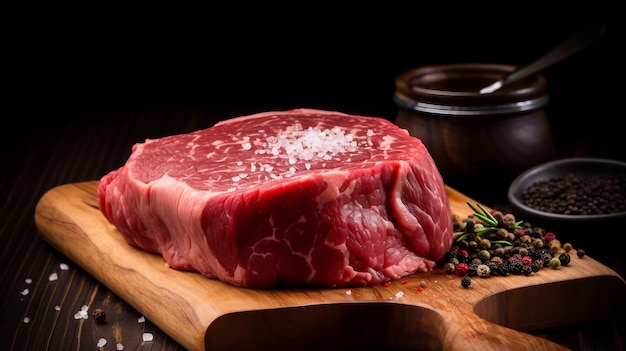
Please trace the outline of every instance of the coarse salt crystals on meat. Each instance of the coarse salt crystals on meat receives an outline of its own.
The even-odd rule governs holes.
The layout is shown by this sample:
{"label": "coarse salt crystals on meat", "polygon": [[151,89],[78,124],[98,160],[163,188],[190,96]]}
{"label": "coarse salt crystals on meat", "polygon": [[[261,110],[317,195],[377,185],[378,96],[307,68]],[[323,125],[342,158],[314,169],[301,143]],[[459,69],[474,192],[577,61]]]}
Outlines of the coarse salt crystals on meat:
{"label": "coarse salt crystals on meat", "polygon": [[125,165],[103,177],[98,188],[98,197],[101,211],[131,245],[162,255],[170,268],[197,271],[210,278],[216,278],[235,285],[262,288],[284,285],[330,287],[371,285],[431,269],[450,247],[453,239],[450,209],[443,181],[431,157],[421,141],[385,119],[312,109],[298,109],[286,111],[267,112],[225,120],[209,128],[189,133],[148,140],[135,145]]}

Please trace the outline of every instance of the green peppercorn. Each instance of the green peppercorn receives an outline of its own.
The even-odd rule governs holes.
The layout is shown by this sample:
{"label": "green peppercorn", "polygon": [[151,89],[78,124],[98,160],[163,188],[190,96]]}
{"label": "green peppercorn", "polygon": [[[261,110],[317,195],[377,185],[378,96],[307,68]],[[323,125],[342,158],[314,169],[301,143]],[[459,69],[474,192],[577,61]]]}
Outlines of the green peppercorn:
{"label": "green peppercorn", "polygon": [[553,269],[557,269],[561,266],[561,262],[558,257],[553,257],[550,261],[550,267]]}
{"label": "green peppercorn", "polygon": [[456,257],[452,257],[451,259],[450,257],[449,263],[451,263],[455,265],[459,263],[459,259]]}
{"label": "green peppercorn", "polygon": [[496,211],[493,211],[492,215],[496,220],[499,223],[503,223],[504,221],[504,213],[498,210],[494,210]]}
{"label": "green peppercorn", "polygon": [[479,250],[478,257],[481,261],[482,262],[484,262],[490,259],[491,257],[491,256],[488,250],[484,249],[480,251]]}
{"label": "green peppercorn", "polygon": [[508,234],[508,232],[507,230],[503,228],[500,228],[496,230],[495,234],[497,239],[500,240],[505,240]]}
{"label": "green peppercorn", "polygon": [[512,253],[511,252],[513,248],[514,247],[510,245],[506,245],[508,246],[503,247],[504,255],[508,255]]}
{"label": "green peppercorn", "polygon": [[464,276],[461,280],[461,286],[464,288],[469,288],[472,282],[471,278],[468,276]]}
{"label": "green peppercorn", "polygon": [[491,246],[491,241],[488,239],[485,238],[481,239],[479,243],[478,242],[479,248],[480,249],[489,249]]}
{"label": "green peppercorn", "polygon": [[533,241],[533,246],[537,249],[539,249],[543,247],[544,246],[544,242],[543,239],[539,238],[535,238]]}
{"label": "green peppercorn", "polygon": [[555,254],[561,249],[561,244],[559,240],[558,239],[554,239],[550,241],[550,247],[551,251]]}
{"label": "green peppercorn", "polygon": [[490,261],[496,264],[497,265],[498,265],[502,264],[503,260],[502,257],[498,256],[495,256],[491,258]]}
{"label": "green peppercorn", "polygon": [[515,240],[516,239],[516,235],[514,233],[510,232],[508,232],[507,237],[507,241],[511,242]]}
{"label": "green peppercorn", "polygon": [[525,247],[520,247],[518,251],[519,254],[523,256],[528,256],[529,254],[529,252],[527,248]]}

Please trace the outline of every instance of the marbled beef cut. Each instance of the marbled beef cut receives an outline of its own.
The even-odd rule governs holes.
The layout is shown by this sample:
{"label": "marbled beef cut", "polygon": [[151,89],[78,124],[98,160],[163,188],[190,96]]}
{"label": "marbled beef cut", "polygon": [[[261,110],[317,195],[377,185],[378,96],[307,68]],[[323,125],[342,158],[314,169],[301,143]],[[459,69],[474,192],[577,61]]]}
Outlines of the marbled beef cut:
{"label": "marbled beef cut", "polygon": [[385,119],[309,109],[296,109],[287,111],[261,113],[223,121],[209,128],[189,133],[148,140],[134,145],[126,164],[104,176],[99,183],[98,198],[102,213],[119,231],[130,245],[162,255],[168,265],[176,269],[197,271],[206,276],[244,287],[263,288],[283,286],[339,287],[372,285],[413,273],[429,271],[451,246],[453,238],[451,214],[443,180],[430,155],[420,140]]}

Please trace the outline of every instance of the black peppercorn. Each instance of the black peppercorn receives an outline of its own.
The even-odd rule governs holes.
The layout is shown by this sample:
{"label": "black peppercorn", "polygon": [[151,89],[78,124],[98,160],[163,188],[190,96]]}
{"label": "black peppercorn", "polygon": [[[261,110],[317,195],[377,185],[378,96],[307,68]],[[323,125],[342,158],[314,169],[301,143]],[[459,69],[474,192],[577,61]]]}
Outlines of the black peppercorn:
{"label": "black peppercorn", "polygon": [[470,251],[474,251],[478,250],[479,247],[477,242],[475,241],[469,241],[468,244],[468,249],[472,250]]}
{"label": "black peppercorn", "polygon": [[[596,176],[580,176],[572,174],[565,175],[534,183],[522,192],[522,201],[528,206],[541,211],[560,214],[575,215],[588,215],[618,213],[626,210],[626,203],[623,199],[626,195],[626,175]],[[603,205],[599,206],[600,201]]]}
{"label": "black peppercorn", "polygon": [[558,258],[561,264],[561,266],[565,266],[569,264],[570,262],[570,255],[567,253],[561,253]]}
{"label": "black peppercorn", "polygon": [[533,269],[531,265],[523,265],[521,268],[521,272],[526,276],[528,276],[533,273]]}
{"label": "black peppercorn", "polygon": [[470,277],[468,276],[464,276],[461,280],[461,286],[465,288],[469,288],[469,285],[470,287],[472,281]]}
{"label": "black peppercorn", "polygon": [[533,261],[531,265],[533,272],[538,272],[542,267],[543,269],[543,263],[544,263],[542,259],[537,259]]}
{"label": "black peppercorn", "polygon": [[93,313],[93,317],[96,322],[96,323],[100,324],[104,323],[106,316],[105,311],[101,309],[95,309]]}
{"label": "black peppercorn", "polygon": [[498,265],[496,271],[495,269],[496,274],[500,275],[501,276],[507,276],[509,273],[509,264],[505,261],[503,261],[502,264]]}
{"label": "black peppercorn", "polygon": [[578,248],[577,253],[578,258],[583,258],[586,254],[586,253],[583,249],[579,249]]}
{"label": "black peppercorn", "polygon": [[479,264],[475,263],[472,263],[468,265],[468,268],[467,275],[471,276],[475,276],[477,273],[477,268]]}
{"label": "black peppercorn", "polygon": [[455,250],[449,249],[445,254],[443,259],[447,262],[450,262],[451,260],[451,259],[459,257],[458,256],[458,252]]}
{"label": "black peppercorn", "polygon": [[511,274],[518,275],[522,274],[522,267],[524,266],[522,262],[518,260],[514,260],[509,263],[509,271]]}
{"label": "black peppercorn", "polygon": [[454,232],[458,232],[462,230],[462,228],[461,223],[455,220],[453,222],[453,228]]}

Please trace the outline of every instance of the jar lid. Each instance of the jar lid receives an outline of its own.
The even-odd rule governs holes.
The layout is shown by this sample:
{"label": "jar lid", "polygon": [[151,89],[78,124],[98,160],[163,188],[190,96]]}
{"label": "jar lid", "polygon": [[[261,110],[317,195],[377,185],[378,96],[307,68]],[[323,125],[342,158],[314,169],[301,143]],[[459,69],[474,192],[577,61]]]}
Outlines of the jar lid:
{"label": "jar lid", "polygon": [[545,80],[541,74],[533,75],[504,87],[492,93],[482,94],[478,91],[514,70],[516,66],[493,64],[467,63],[451,64],[425,66],[407,71],[399,75],[396,80],[396,90],[393,100],[398,106],[407,109],[434,114],[451,115],[481,115],[502,114],[522,112],[537,109],[546,105],[549,101]]}

